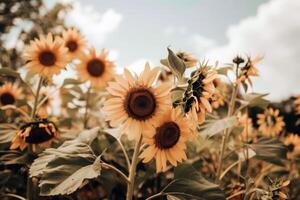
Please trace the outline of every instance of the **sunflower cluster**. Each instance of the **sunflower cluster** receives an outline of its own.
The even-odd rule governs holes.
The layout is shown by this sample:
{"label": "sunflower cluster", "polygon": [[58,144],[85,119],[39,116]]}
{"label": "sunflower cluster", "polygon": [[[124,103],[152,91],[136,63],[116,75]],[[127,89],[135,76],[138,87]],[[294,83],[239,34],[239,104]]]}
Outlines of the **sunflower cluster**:
{"label": "sunflower cluster", "polygon": [[156,160],[156,168],[158,172],[166,170],[166,160],[176,167],[176,163],[186,159],[185,150],[185,141],[191,137],[191,130],[189,129],[187,121],[180,109],[176,110],[172,109],[170,96],[171,82],[155,85],[156,80],[160,71],[158,67],[151,69],[148,63],[145,68],[139,76],[131,73],[125,68],[123,76],[115,75],[115,82],[109,82],[107,89],[110,95],[104,104],[104,110],[106,114],[106,118],[112,127],[120,127],[121,133],[125,133],[129,139],[139,140],[142,136],[144,143],[148,145],[146,149],[141,155],[145,162],[149,162],[154,156]]}
{"label": "sunflower cluster", "polygon": [[210,100],[215,93],[215,86],[213,82],[218,76],[216,72],[212,69],[206,66],[202,66],[195,71],[191,73],[191,77],[188,81],[188,85],[186,90],[184,94],[183,103],[183,109],[185,113],[189,113],[192,119],[198,124],[204,123],[206,112],[211,112],[212,108]]}

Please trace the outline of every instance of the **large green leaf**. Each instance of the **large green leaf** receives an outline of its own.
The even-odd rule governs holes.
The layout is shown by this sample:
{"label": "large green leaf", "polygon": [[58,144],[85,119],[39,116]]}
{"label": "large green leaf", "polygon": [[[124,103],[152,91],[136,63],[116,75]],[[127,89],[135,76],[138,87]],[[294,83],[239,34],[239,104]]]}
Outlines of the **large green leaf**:
{"label": "large green leaf", "polygon": [[171,49],[167,48],[168,50],[168,61],[169,65],[168,66],[174,75],[180,80],[181,80],[186,69],[186,67],[184,61],[177,56]]}
{"label": "large green leaf", "polygon": [[[59,195],[70,194],[77,190],[77,189],[83,185],[84,181],[84,180],[89,179],[95,178],[99,176],[101,172],[101,168],[100,159],[96,159],[94,163],[86,166],[84,166],[78,169],[74,172],[75,167],[71,165],[67,166],[59,166],[57,162],[54,164],[53,162],[49,163],[47,167],[53,167],[51,171],[48,171],[51,173],[46,173],[42,178],[40,182],[41,192],[42,195]],[[56,170],[56,168],[60,170],[58,174],[63,177],[67,177],[65,179],[61,179],[56,176],[58,176]]]}
{"label": "large green leaf", "polygon": [[229,117],[217,120],[213,120],[208,123],[206,123],[200,126],[199,129],[200,135],[204,137],[211,137],[216,134],[219,133],[225,129],[229,128],[235,125],[237,120],[237,117],[235,116],[231,116],[233,117]]}
{"label": "large green leaf", "polygon": [[285,164],[284,160],[286,159],[287,149],[281,141],[276,138],[267,138],[261,137],[255,144],[251,144],[250,147],[251,148],[255,151],[256,155],[255,157],[258,159],[262,160],[278,165],[284,166]]}
{"label": "large green leaf", "polygon": [[50,195],[69,194],[73,192],[82,185],[85,179],[90,179],[96,177],[100,174],[100,160],[95,158],[96,157],[87,143],[81,142],[77,139],[73,140],[64,142],[61,146],[56,149],[52,148],[47,149],[42,153],[39,156],[33,163],[30,169],[30,177],[36,176],[40,177],[39,185],[41,194],[46,196]]}
{"label": "large green leaf", "polygon": [[209,200],[225,200],[225,195],[223,191],[219,187],[219,186],[207,180],[197,171],[195,169],[192,165],[186,164],[182,164],[175,168],[174,175],[174,181],[169,184],[162,192],[167,195],[171,195],[176,197],[180,199],[188,199]]}
{"label": "large green leaf", "polygon": [[17,132],[17,128],[14,124],[2,123],[4,124],[0,124],[0,143],[7,143],[12,141],[12,140],[15,136]]}

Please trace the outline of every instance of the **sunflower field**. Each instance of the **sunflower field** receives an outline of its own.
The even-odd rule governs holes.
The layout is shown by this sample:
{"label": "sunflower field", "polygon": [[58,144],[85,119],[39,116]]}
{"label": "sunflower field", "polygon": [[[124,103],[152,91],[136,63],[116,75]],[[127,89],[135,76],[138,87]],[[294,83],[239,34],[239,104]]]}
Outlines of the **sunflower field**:
{"label": "sunflower field", "polygon": [[[177,50],[171,46],[160,50],[166,54],[160,61],[160,66],[152,66],[147,62],[140,66],[142,72],[138,74],[124,67],[120,74],[116,69],[116,61],[109,59],[109,49],[97,49],[89,43],[89,39],[75,27],[67,27],[57,18],[59,11],[70,9],[58,4],[44,16],[34,9],[38,5],[32,5],[31,12],[37,13],[36,17],[26,16],[26,10],[19,10],[18,17],[29,19],[38,25],[29,31],[20,33],[21,46],[19,50],[5,48],[1,42],[0,98],[0,199],[39,200],[94,200],[98,199],[183,200],[193,199],[204,200],[271,200],[300,199],[300,126],[300,97],[291,97],[281,102],[269,102],[267,95],[253,91],[252,85],[253,77],[259,76],[260,62],[264,56],[237,55],[223,63],[197,58],[193,54]],[[54,78],[69,71],[75,72],[74,78],[63,78],[57,83]],[[1,25],[1,35],[9,31],[11,24],[7,21],[5,25]],[[40,26],[41,20],[48,24]],[[16,17],[7,15],[7,20]],[[4,8],[10,5],[6,1]]]}

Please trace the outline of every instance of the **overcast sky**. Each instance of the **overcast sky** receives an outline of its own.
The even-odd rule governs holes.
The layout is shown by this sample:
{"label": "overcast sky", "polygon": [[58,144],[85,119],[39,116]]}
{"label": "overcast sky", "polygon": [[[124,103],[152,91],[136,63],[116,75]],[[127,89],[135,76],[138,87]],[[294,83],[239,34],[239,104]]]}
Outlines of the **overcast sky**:
{"label": "overcast sky", "polygon": [[[76,26],[81,29],[90,43],[98,49],[105,48],[111,50],[111,56],[116,62],[119,67],[128,67],[139,72],[146,60],[155,65],[159,64],[159,60],[167,54],[166,47],[170,45],[173,50],[183,50],[195,54],[200,60],[209,59],[213,64],[217,59],[221,63],[229,62],[235,54],[253,55],[260,54],[265,56],[264,61],[258,66],[261,76],[254,80],[254,91],[259,92],[270,92],[269,98],[275,100],[283,99],[291,95],[300,94],[300,82],[298,78],[300,74],[300,0],[133,0],[129,1],[117,0],[112,1],[96,0],[74,0],[73,5],[74,9],[66,16],[67,24]],[[54,1],[45,0],[50,6]]]}

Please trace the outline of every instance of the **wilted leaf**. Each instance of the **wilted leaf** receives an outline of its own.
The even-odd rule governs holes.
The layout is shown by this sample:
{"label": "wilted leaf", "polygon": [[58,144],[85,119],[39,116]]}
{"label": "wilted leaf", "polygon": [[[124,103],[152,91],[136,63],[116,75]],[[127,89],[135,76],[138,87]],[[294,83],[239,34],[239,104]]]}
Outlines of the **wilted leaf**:
{"label": "wilted leaf", "polygon": [[237,117],[235,116],[231,116],[233,117],[229,117],[218,120],[214,120],[210,122],[200,126],[199,129],[200,135],[206,137],[211,137],[216,134],[219,133],[225,129],[229,128],[235,125],[236,121],[237,121]]}
{"label": "wilted leaf", "polygon": [[225,196],[223,192],[219,187],[219,186],[215,184],[210,182],[204,178],[202,176],[199,172],[195,170],[193,166],[188,164],[182,164],[175,168],[174,175],[174,181],[169,184],[162,192],[166,194],[170,194],[180,199],[187,199],[210,200],[225,200]]}
{"label": "wilted leaf", "polygon": [[179,58],[172,50],[168,48],[168,61],[169,65],[168,66],[174,75],[180,80],[181,80],[186,68],[186,67],[182,59]]}
{"label": "wilted leaf", "polygon": [[284,166],[285,164],[284,160],[286,159],[287,149],[281,141],[276,138],[263,138],[265,137],[258,139],[257,143],[253,144],[250,145],[250,146],[256,153],[256,158],[262,160],[278,165]]}

